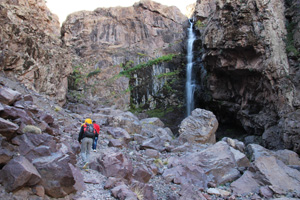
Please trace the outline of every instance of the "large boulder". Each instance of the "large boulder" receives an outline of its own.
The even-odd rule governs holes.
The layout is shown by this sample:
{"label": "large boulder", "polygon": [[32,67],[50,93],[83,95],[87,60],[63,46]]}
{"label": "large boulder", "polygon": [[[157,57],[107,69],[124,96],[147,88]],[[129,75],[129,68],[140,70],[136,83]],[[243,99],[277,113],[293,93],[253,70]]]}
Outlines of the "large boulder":
{"label": "large boulder", "polygon": [[141,125],[139,120],[135,115],[130,112],[123,112],[123,113],[113,116],[109,119],[109,125],[113,127],[120,127],[126,130],[129,134],[140,133],[141,129]]}
{"label": "large boulder", "polygon": [[202,109],[197,109],[193,110],[190,116],[184,119],[181,123],[179,131],[180,136],[179,134],[178,140],[185,142],[194,143],[214,143],[216,142],[215,133],[218,127],[218,122],[215,116],[212,112]]}
{"label": "large boulder", "polygon": [[32,161],[33,164],[37,169],[41,175],[42,179],[42,184],[45,189],[45,193],[50,196],[54,198],[60,198],[77,191],[79,188],[83,188],[83,181],[81,173],[77,171],[73,168],[76,162],[76,157],[70,154],[66,154],[62,152],[57,152],[52,154],[49,156],[41,157],[37,158]]}
{"label": "large boulder", "polygon": [[289,167],[279,160],[272,156],[261,156],[254,161],[253,168],[250,173],[250,171],[246,171],[242,177],[235,181],[231,185],[231,189],[232,187],[234,193],[242,195],[242,194],[246,194],[256,192],[260,190],[262,186],[267,185],[275,194],[285,195],[292,191],[299,196],[300,194],[300,171],[296,170]]}
{"label": "large boulder", "polygon": [[122,153],[112,152],[105,152],[107,153],[103,154],[101,158],[97,158],[96,161],[90,163],[90,168],[98,171],[104,175],[108,177],[111,177],[122,178],[126,180],[130,180],[132,178],[133,172],[133,167],[131,161],[125,157]]}
{"label": "large boulder", "polygon": [[39,172],[37,170],[25,157],[21,156],[20,156],[13,159],[5,165],[1,171],[0,172],[0,182],[5,186],[6,190],[10,192],[25,186],[33,186],[37,184],[41,181],[41,176]]}
{"label": "large boulder", "polygon": [[[216,184],[222,184],[228,182],[233,181],[240,177],[240,173],[238,169],[238,165],[235,159],[235,157],[231,150],[231,147],[225,142],[221,141],[204,149],[199,151],[188,153],[183,157],[176,158],[170,159],[170,169],[179,166],[196,166],[200,167],[209,178],[209,181],[213,182]],[[190,170],[191,172],[186,176],[192,176],[194,170]],[[175,172],[172,173],[175,174]],[[200,172],[200,171],[196,168]]]}

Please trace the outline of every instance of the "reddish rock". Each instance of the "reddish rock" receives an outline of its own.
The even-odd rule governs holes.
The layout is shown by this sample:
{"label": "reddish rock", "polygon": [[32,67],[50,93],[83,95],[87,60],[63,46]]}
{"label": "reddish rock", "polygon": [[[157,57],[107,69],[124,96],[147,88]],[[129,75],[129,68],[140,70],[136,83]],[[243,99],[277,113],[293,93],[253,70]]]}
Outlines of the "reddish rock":
{"label": "reddish rock", "polygon": [[123,184],[118,186],[117,186],[111,190],[112,194],[114,197],[119,199],[122,200],[128,199],[133,200],[138,200],[137,195],[132,191],[130,189],[127,185]]}
{"label": "reddish rock", "polygon": [[146,149],[145,154],[147,156],[151,158],[159,158],[160,154],[159,151],[152,149]]}
{"label": "reddish rock", "polygon": [[112,135],[115,139],[119,139],[124,140],[122,141],[126,144],[128,144],[131,139],[131,137],[127,131],[125,129],[117,127],[116,128],[112,127],[108,127],[107,129],[107,133],[110,135]]}
{"label": "reddish rock", "polygon": [[80,171],[73,166],[76,162],[76,157],[68,154],[62,154],[61,152],[51,153],[51,156],[37,158],[32,161],[34,165],[40,173],[42,178],[42,184],[45,189],[45,193],[49,196],[56,198],[64,197],[69,194],[77,191],[84,187],[83,184],[83,178]]}
{"label": "reddish rock", "polygon": [[17,107],[5,106],[3,111],[0,113],[0,117],[4,118],[5,119],[12,119],[14,120],[20,118],[20,122],[22,122],[26,124],[27,125],[34,125],[35,123],[33,119],[29,116],[25,110],[16,108]]}
{"label": "reddish rock", "polygon": [[110,147],[115,147],[122,148],[123,146],[122,140],[121,142],[119,139],[110,139],[108,145]]}
{"label": "reddish rock", "polygon": [[108,177],[125,178],[123,179],[129,180],[132,178],[133,168],[132,164],[129,159],[128,159],[121,153],[110,152],[106,152],[103,156],[101,160],[101,158],[99,158],[95,161],[97,162],[93,162],[90,164],[90,168],[96,170],[100,172],[104,175]]}
{"label": "reddish rock", "polygon": [[13,103],[17,100],[21,97],[21,93],[18,92],[6,87],[0,86],[0,103],[7,104],[5,105],[10,105],[15,104]]}
{"label": "reddish rock", "polygon": [[41,180],[41,176],[35,167],[24,157],[20,156],[13,159],[4,166],[0,172],[0,182],[3,184],[7,191],[11,192],[25,186],[33,186],[40,182]]}
{"label": "reddish rock", "polygon": [[204,171],[201,167],[195,165],[191,165],[187,164],[188,165],[173,167],[175,168],[166,169],[162,175],[166,181],[170,182],[171,181],[172,181],[177,184],[186,185],[193,185],[198,187],[199,188],[207,188],[208,177],[206,175]]}
{"label": "reddish rock", "polygon": [[0,148],[0,165],[4,166],[2,165],[4,165],[13,158],[13,153],[6,149],[2,148]]}
{"label": "reddish rock", "polygon": [[0,134],[7,138],[8,139],[10,139],[15,136],[16,131],[19,129],[19,126],[9,121],[2,118],[0,118]]}
{"label": "reddish rock", "polygon": [[133,173],[133,177],[134,179],[143,183],[148,183],[152,176],[152,174],[150,170],[145,166],[144,165],[140,165],[135,167]]}
{"label": "reddish rock", "polygon": [[38,185],[36,186],[32,189],[34,193],[35,194],[40,197],[44,197],[45,195],[45,190],[43,186],[42,185]]}

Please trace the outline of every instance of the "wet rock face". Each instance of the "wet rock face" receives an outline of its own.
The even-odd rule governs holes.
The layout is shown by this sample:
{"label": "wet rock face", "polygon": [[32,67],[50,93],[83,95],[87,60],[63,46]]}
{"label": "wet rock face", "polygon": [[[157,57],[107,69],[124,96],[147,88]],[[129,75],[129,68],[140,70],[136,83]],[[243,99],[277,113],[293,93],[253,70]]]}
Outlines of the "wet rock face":
{"label": "wet rock face", "polygon": [[45,1],[41,0],[33,0],[27,1],[21,0],[13,1],[8,0],[0,2],[0,22],[2,25],[0,33],[1,48],[0,55],[1,71],[4,71],[7,75],[16,76],[19,81],[25,84],[28,88],[47,95],[58,101],[60,104],[64,104],[66,100],[66,95],[68,87],[67,77],[71,71],[70,61],[70,57],[67,51],[61,47],[62,45],[59,35],[60,26],[57,16],[52,14],[46,6]]}
{"label": "wet rock face", "polygon": [[[277,124],[279,119],[283,117],[287,114],[297,109],[297,94],[295,87],[296,82],[290,81],[289,76],[291,72],[288,61],[286,52],[284,39],[286,34],[284,8],[284,1],[274,1],[266,3],[254,1],[241,1],[237,0],[223,1],[216,0],[214,1],[198,1],[196,5],[194,18],[195,20],[195,27],[201,35],[202,46],[205,50],[203,58],[204,64],[208,74],[206,82],[206,93],[209,93],[210,99],[203,99],[199,100],[208,103],[210,108],[217,116],[221,122],[233,122],[242,125],[245,130],[251,134],[261,135],[269,128]],[[281,129],[279,135],[284,135]]]}
{"label": "wet rock face", "polygon": [[[185,44],[187,19],[176,7],[167,7],[151,1],[141,1],[130,7],[98,8],[92,12],[84,11],[71,14],[63,24],[62,29],[62,36],[65,43],[74,54],[74,65],[81,66],[80,70],[86,74],[96,70],[100,70],[100,72],[88,80],[86,84],[94,89],[84,91],[89,94],[86,97],[103,102],[123,108],[129,105],[130,99],[129,85],[137,86],[132,93],[137,100],[137,104],[148,101],[154,101],[153,96],[162,86],[166,80],[163,76],[159,81],[153,77],[160,74],[174,71],[181,68],[180,64],[182,60],[172,62],[172,64],[158,64],[149,67],[136,73],[134,79],[129,80],[127,77],[116,78],[120,71],[162,56],[168,54],[177,54],[184,53],[183,48]],[[74,90],[79,90],[82,86],[75,86]]]}

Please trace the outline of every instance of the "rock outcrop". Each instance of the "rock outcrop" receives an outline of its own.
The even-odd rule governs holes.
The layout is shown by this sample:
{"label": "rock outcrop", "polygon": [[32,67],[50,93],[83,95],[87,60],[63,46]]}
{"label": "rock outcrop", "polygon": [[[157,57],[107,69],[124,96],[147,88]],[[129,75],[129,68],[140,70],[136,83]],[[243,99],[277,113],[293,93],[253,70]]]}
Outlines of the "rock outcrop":
{"label": "rock outcrop", "polygon": [[0,22],[1,26],[0,35],[0,66],[0,70],[10,77],[15,77],[27,87],[47,96],[51,97],[56,100],[62,105],[66,102],[66,96],[68,88],[67,78],[71,71],[70,57],[67,50],[62,47],[62,43],[60,39],[60,27],[58,17],[50,12],[46,5],[44,0],[32,0],[28,1],[24,0],[5,0],[0,2]]}
{"label": "rock outcrop", "polygon": [[[186,30],[185,30],[187,19],[176,7],[169,7],[147,0],[143,0],[130,7],[98,8],[92,12],[82,11],[70,14],[62,26],[62,37],[65,43],[74,55],[74,66],[77,66],[76,70],[70,80],[71,86],[70,98],[76,99],[76,93],[84,94],[84,97],[91,99],[106,105],[114,105],[120,108],[128,108],[130,103],[130,95],[133,104],[139,107],[150,108],[163,107],[167,105],[178,105],[184,103],[178,98],[183,95],[183,89],[184,83],[178,78],[184,74],[181,64],[186,59],[179,54],[184,54],[184,50],[186,35]],[[125,71],[139,64],[138,69],[128,74],[128,76],[118,76],[121,71]],[[88,75],[87,79],[83,78]]]}
{"label": "rock outcrop", "polygon": [[[237,0],[223,1],[219,0],[209,1],[202,1],[198,0],[196,6],[194,16],[195,27],[200,35],[202,43],[198,43],[197,49],[203,49],[204,53],[201,57],[208,75],[205,80],[206,86],[206,92],[202,94],[198,94],[198,100],[202,102],[206,102],[207,108],[213,111],[222,123],[236,124],[241,125],[248,134],[254,134],[258,135],[269,134],[264,137],[265,145],[271,148],[279,147],[292,149],[299,153],[299,130],[295,131],[297,125],[290,119],[292,118],[298,122],[299,96],[297,90],[299,83],[291,79],[295,70],[290,66],[286,52],[286,46],[285,39],[287,35],[287,31],[285,25],[285,6],[282,0],[262,2],[258,1],[241,1]],[[271,135],[275,135],[276,139],[276,143],[271,139]],[[276,130],[271,133],[269,129]]]}

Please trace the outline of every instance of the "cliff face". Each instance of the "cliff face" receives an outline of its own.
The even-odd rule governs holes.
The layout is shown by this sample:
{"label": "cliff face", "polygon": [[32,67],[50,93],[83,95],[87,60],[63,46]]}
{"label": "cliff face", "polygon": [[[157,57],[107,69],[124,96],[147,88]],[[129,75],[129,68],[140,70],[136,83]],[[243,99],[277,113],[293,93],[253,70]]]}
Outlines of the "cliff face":
{"label": "cliff face", "polygon": [[[141,1],[130,7],[99,8],[92,12],[84,11],[71,14],[64,23],[62,27],[62,34],[64,42],[74,54],[74,59],[73,66],[77,67],[82,75],[77,80],[80,84],[73,84],[73,92],[83,94],[87,97],[101,103],[106,103],[110,105],[116,105],[120,108],[128,108],[131,94],[131,102],[136,105],[150,107],[159,103],[159,99],[163,98],[170,99],[170,97],[162,95],[163,87],[167,79],[163,77],[160,79],[156,78],[157,75],[176,71],[176,76],[184,69],[180,64],[186,59],[178,55],[184,52],[186,33],[187,18],[181,14],[179,10],[175,7],[167,7],[151,1]],[[129,74],[129,76],[118,76],[120,71],[125,71],[140,64],[146,66]],[[175,53],[177,55],[167,62],[155,59]],[[81,78],[85,75],[92,74],[89,78]],[[76,82],[74,78],[70,80],[71,84]],[[152,64],[147,63],[152,60]]]}
{"label": "cliff face", "polygon": [[285,7],[284,2],[280,0],[264,2],[251,0],[247,1],[234,0],[226,1],[219,0],[211,1],[202,1],[198,0],[196,6],[194,16],[195,26],[198,30],[202,42],[202,46],[197,48],[203,48],[205,52],[202,58],[206,69],[208,73],[205,94],[197,94],[200,96],[199,101],[205,104],[219,116],[220,120],[226,123],[231,122],[235,119],[235,124],[240,124],[248,133],[258,135],[263,135],[263,141],[265,145],[271,148],[289,148],[298,152],[300,151],[299,142],[299,128],[297,132],[294,123],[286,121],[289,115],[297,116],[299,109],[299,100],[297,88],[300,83],[292,80],[294,68],[290,66],[286,50],[286,43],[285,41],[287,33],[285,25]]}
{"label": "cliff face", "polygon": [[0,3],[0,20],[1,26],[0,35],[1,47],[0,56],[1,70],[8,76],[17,78],[21,82],[27,87],[41,93],[53,98],[61,104],[65,104],[68,87],[67,76],[71,73],[70,57],[67,50],[61,47],[62,45],[59,33],[60,28],[57,16],[52,14],[46,6],[44,0],[2,0]]}

